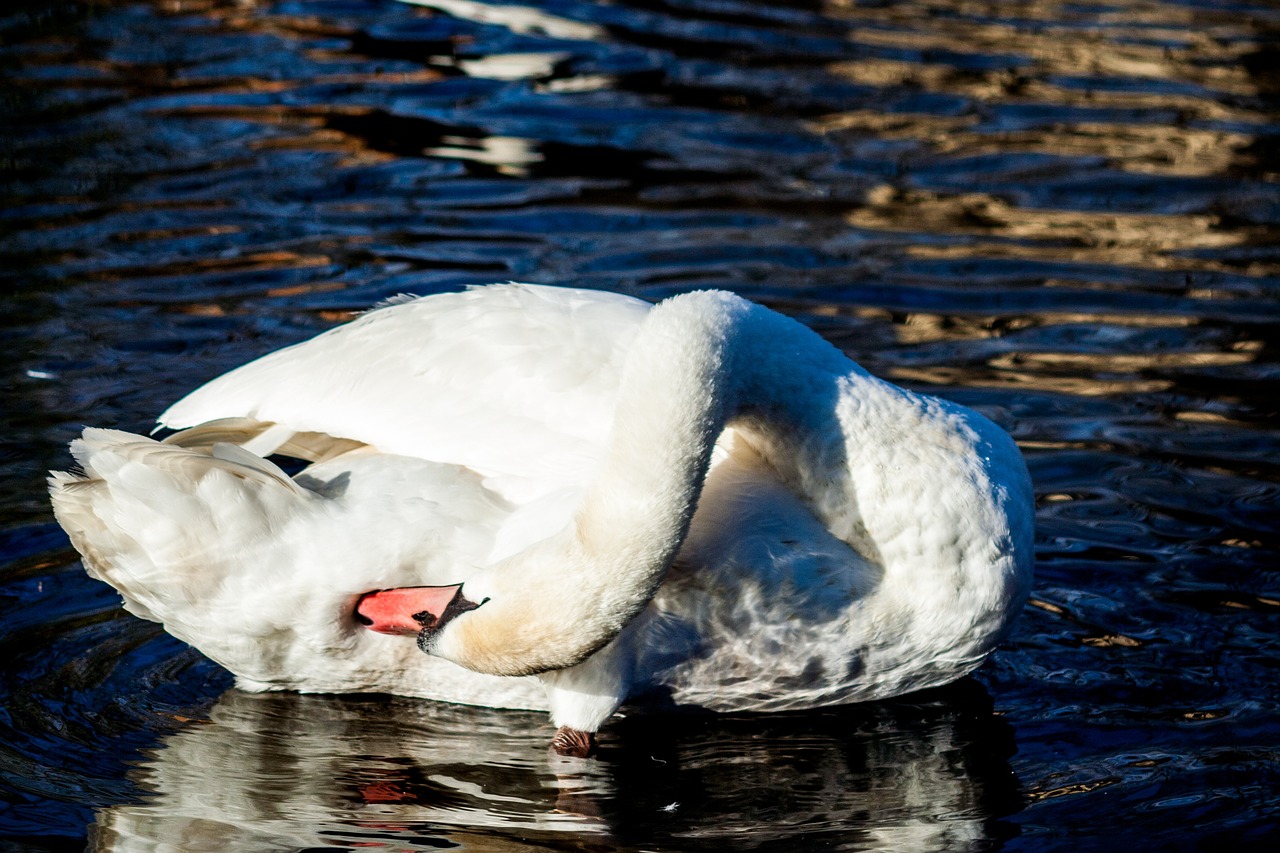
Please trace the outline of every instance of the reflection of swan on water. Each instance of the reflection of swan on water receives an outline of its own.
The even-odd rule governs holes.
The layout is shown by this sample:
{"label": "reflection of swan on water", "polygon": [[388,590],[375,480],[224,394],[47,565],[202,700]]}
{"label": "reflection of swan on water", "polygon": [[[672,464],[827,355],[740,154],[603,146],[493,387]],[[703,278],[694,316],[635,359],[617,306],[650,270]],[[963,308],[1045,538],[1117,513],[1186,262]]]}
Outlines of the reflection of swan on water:
{"label": "reflection of swan on water", "polygon": [[[85,473],[53,475],[54,508],[92,572],[120,589],[130,611],[157,621],[235,673],[242,688],[326,692],[384,691],[478,705],[551,709],[561,752],[585,753],[598,727],[630,696],[657,691],[674,703],[720,710],[785,710],[880,698],[952,681],[989,655],[1028,592],[1032,554],[1031,491],[1023,461],[1009,436],[977,413],[876,380],[803,325],[728,294],[709,292],[677,296],[657,306],[601,293],[508,284],[393,304],[217,379],[168,410],[161,422],[184,430],[165,443],[114,431],[88,429],[72,448]],[[293,479],[263,457],[276,452],[316,463]]]}
{"label": "reflection of swan on water", "polygon": [[[513,841],[532,833],[596,836],[605,830],[599,821],[556,810],[555,762],[573,761],[549,757],[532,715],[452,706],[431,706],[400,699],[336,699],[283,694],[250,694],[232,689],[210,710],[209,719],[172,735],[131,775],[146,795],[141,804],[116,806],[100,812],[94,834],[97,849],[126,851],[163,849],[239,851],[333,847],[395,840],[392,849],[440,849],[441,826],[457,839],[486,839],[484,849],[499,849],[502,835]],[[572,787],[587,787],[594,762],[574,762],[586,775]]]}
{"label": "reflection of swan on water", "polygon": [[1008,729],[984,707],[967,708],[953,696],[904,705],[866,706],[811,714],[745,718],[627,718],[624,736],[605,739],[598,762],[550,757],[526,713],[421,705],[400,699],[311,697],[288,694],[249,694],[232,689],[210,710],[209,719],[171,735],[130,774],[142,793],[140,801],[100,809],[93,832],[94,849],[127,853],[165,849],[239,851],[379,846],[400,850],[437,850],[458,843],[476,850],[611,846],[669,848],[683,840],[750,839],[754,846],[790,840],[816,848],[834,839],[859,849],[914,850],[988,849],[991,821],[1020,807],[1006,758],[1014,750]]}

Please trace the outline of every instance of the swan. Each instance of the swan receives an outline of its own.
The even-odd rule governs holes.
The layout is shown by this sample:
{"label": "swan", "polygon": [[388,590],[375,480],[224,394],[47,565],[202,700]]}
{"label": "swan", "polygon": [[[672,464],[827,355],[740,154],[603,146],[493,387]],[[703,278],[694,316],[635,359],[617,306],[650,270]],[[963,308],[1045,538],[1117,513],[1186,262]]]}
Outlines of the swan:
{"label": "swan", "polygon": [[[878,380],[803,324],[729,293],[706,291],[673,296],[655,306],[617,294],[514,283],[391,301],[339,327],[235,369],[185,396],[157,419],[174,433],[163,440],[91,427],[70,444],[80,471],[50,473],[53,508],[90,574],[116,587],[130,612],[158,623],[233,673],[248,691],[385,692],[463,704],[547,710],[557,728],[551,748],[565,755],[590,755],[598,729],[625,703],[731,711],[779,711],[877,699],[950,682],[975,669],[994,649],[1029,596],[1033,559],[1033,494],[1025,462],[1009,435],[975,411]],[[290,477],[270,457],[295,457],[311,464]]]}

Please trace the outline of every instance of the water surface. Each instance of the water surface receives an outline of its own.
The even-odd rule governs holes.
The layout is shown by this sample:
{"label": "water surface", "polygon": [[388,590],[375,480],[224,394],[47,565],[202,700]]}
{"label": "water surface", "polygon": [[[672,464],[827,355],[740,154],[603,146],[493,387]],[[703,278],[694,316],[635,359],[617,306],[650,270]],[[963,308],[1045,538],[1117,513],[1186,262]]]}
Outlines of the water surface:
{"label": "water surface", "polygon": [[[0,475],[0,836],[18,849],[401,849],[1151,849],[1262,843],[1280,828],[1280,440],[1276,429],[1280,382],[1280,130],[1276,8],[1260,2],[768,3],[745,0],[521,0],[520,4],[438,0],[415,7],[385,0],[11,0],[0,20],[0,265],[4,359]],[[614,290],[650,299],[708,286],[732,290],[804,320],[878,375],[979,408],[1014,433],[1029,461],[1039,497],[1037,586],[1012,638],[989,664],[955,687],[892,702],[768,718],[621,719],[604,730],[601,758],[587,763],[548,757],[549,724],[537,715],[455,708],[377,697],[247,696],[230,689],[230,676],[154,627],[121,613],[115,593],[87,578],[46,504],[43,472],[67,465],[65,445],[85,423],[143,431],[169,402],[231,366],[324,329],[385,297],[514,279]]]}

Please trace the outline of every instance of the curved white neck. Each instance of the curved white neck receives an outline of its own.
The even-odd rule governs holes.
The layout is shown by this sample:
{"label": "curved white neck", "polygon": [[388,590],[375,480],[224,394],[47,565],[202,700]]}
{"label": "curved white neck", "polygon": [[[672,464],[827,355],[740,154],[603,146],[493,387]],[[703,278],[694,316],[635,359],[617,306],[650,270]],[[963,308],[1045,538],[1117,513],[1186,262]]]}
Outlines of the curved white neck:
{"label": "curved white neck", "polygon": [[[743,415],[780,434],[790,431],[816,439],[802,450],[820,454],[826,450],[809,427],[815,396],[835,395],[839,375],[861,370],[805,326],[725,292],[698,292],[672,298],[652,309],[629,351],[607,454],[580,510],[565,531],[497,565],[490,576],[491,600],[444,632],[432,652],[477,670],[515,676],[575,665],[611,640],[650,601],[682,543],[697,505],[716,439],[730,420]],[[465,589],[473,601],[487,583],[469,581]],[[828,487],[842,491],[845,483],[830,483]]]}
{"label": "curved white neck", "polygon": [[[747,418],[762,436],[793,434],[806,438],[795,450],[810,468],[820,461],[811,457],[844,448],[841,441],[824,448],[823,438],[840,436],[817,423],[832,416],[839,376],[862,370],[814,332],[795,321],[724,292],[698,292],[672,298],[654,308],[629,353],[607,456],[574,523],[578,538],[596,562],[625,561],[627,567],[617,566],[638,586],[653,592],[681,545],[697,505],[715,442],[730,421]],[[824,399],[832,404],[824,411],[814,403]],[[843,492],[845,481],[831,484]]]}

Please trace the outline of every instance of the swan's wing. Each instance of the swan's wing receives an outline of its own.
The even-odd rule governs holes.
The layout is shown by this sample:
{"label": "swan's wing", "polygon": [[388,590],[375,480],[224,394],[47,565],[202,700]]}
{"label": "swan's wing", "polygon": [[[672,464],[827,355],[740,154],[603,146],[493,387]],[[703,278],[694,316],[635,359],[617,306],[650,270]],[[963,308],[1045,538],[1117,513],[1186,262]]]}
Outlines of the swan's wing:
{"label": "swan's wing", "polygon": [[384,452],[467,466],[491,478],[488,485],[521,504],[564,488],[579,489],[594,468],[610,425],[623,358],[650,305],[628,297],[600,292],[511,284],[395,302],[313,339],[266,356],[206,384],[171,407],[159,419],[164,426],[180,429],[221,418],[246,417],[367,443]]}

